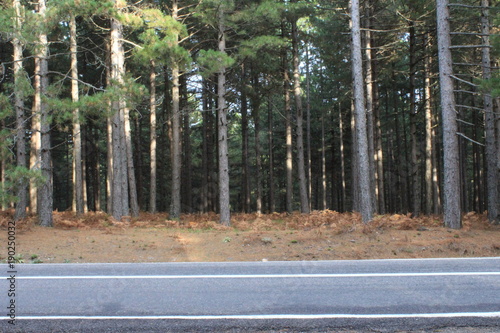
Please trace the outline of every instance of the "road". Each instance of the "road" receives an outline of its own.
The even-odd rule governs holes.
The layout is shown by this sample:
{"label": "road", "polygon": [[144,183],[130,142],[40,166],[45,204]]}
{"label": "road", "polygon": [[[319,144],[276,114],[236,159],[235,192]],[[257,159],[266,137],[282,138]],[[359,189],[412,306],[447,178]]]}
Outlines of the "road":
{"label": "road", "polygon": [[[0,332],[134,332],[229,331],[234,332],[283,330],[292,331],[322,331],[346,329],[409,330],[467,326],[500,327],[500,258],[467,259],[380,260],[297,262],[197,263],[119,264],[16,264],[15,273],[6,273],[10,270],[4,265],[0,285],[1,307],[6,313],[0,320]],[[6,310],[13,298],[15,302],[15,325],[10,324]],[[7,297],[8,289],[15,288],[15,297]],[[16,279],[9,281],[8,276],[14,274]]]}

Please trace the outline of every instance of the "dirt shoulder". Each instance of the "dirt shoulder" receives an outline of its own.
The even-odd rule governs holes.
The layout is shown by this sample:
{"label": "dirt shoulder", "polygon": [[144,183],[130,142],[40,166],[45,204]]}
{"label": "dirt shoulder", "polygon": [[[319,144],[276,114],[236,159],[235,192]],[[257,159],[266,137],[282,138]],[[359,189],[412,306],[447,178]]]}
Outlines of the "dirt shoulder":
{"label": "dirt shoulder", "polygon": [[[201,214],[183,215],[180,221],[170,221],[166,214],[144,214],[129,221],[116,221],[104,213],[89,213],[79,217],[69,212],[54,212],[55,227],[43,228],[36,225],[34,216],[16,224],[16,252],[20,261],[46,263],[133,262],[181,262],[311,260],[426,258],[445,257],[485,257],[500,256],[500,226],[489,225],[485,215],[470,213],[464,216],[464,229],[452,230],[442,227],[442,218],[438,216],[429,216],[414,218],[404,215],[391,215],[377,216],[371,224],[364,225],[357,214],[345,213],[341,214],[333,211],[317,211],[308,216],[297,213],[291,215],[274,213],[268,215],[234,214],[232,227],[224,227],[218,224],[216,214]],[[0,217],[0,243],[7,244],[7,225],[12,216],[12,212],[1,212]],[[5,248],[0,257],[3,262],[7,255]]]}

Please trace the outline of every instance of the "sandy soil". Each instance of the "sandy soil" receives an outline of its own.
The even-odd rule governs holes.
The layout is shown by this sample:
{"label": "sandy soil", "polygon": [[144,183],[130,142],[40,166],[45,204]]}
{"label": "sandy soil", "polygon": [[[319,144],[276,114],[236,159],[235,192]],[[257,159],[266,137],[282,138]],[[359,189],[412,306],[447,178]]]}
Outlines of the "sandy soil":
{"label": "sandy soil", "polygon": [[[429,216],[414,218],[404,215],[390,215],[378,216],[368,225],[364,225],[357,214],[341,213],[330,211],[315,211],[309,217],[297,213],[290,215],[274,213],[269,215],[234,214],[232,227],[224,227],[218,224],[216,214],[203,214],[183,215],[180,221],[170,221],[166,214],[142,214],[138,218],[116,221],[104,213],[89,213],[79,217],[69,212],[54,212],[55,227],[43,228],[36,225],[34,216],[17,223],[15,236],[17,259],[27,263],[142,262],[247,261],[365,259],[388,258],[480,257],[500,256],[500,227],[489,224],[484,215],[470,213],[464,216],[464,229],[452,230],[442,227],[442,218],[438,216]],[[0,212],[0,243],[7,244],[7,227],[13,212]],[[5,244],[0,258],[4,263],[8,255]]]}

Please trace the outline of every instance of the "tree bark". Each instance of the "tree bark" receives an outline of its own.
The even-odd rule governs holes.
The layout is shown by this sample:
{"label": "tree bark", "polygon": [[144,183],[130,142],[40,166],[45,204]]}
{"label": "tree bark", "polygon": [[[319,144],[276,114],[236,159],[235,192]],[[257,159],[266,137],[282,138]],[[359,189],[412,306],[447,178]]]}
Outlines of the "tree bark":
{"label": "tree bark", "polygon": [[359,0],[351,0],[351,38],[353,89],[354,105],[356,138],[358,150],[357,154],[357,158],[359,165],[359,175],[360,208],[363,222],[367,223],[372,220],[373,208],[373,201],[370,183],[370,169],[368,157],[367,123],[364,95],[364,86],[361,49],[361,40],[360,19],[359,4]]}
{"label": "tree bark", "polygon": [[[288,57],[288,53],[285,46],[282,51],[283,82],[283,87],[285,115],[285,131],[286,153],[286,210],[290,215],[293,211],[293,158],[292,135],[292,117],[291,112],[290,89],[290,83]],[[282,37],[285,38],[286,34],[284,21],[281,25],[282,33]]]}
{"label": "tree bark", "polygon": [[268,147],[269,153],[268,151],[269,157],[269,182],[268,186],[269,192],[269,213],[273,213],[276,208],[275,202],[274,179],[274,139],[273,135],[274,127],[273,110],[271,102],[271,94],[268,97]]}
{"label": "tree bark", "polygon": [[[170,219],[179,219],[181,211],[181,176],[182,160],[181,141],[180,100],[179,85],[180,87],[179,78],[179,65],[173,60],[172,67],[172,127],[171,125],[172,132],[171,149],[172,179],[171,192]],[[177,1],[174,0],[172,6],[172,18],[177,21],[178,18],[178,8]],[[177,38],[174,39],[177,43]]]}
{"label": "tree bark", "polygon": [[149,210],[152,214],[157,212],[156,198],[157,200],[157,132],[157,126],[156,95],[156,70],[154,61],[152,60],[150,63],[150,185]]}
{"label": "tree bark", "polygon": [[410,71],[409,76],[410,98],[410,125],[411,147],[411,166],[412,202],[412,216],[420,216],[421,198],[420,183],[419,160],[418,156],[417,129],[416,119],[417,115],[415,87],[416,66],[415,57],[415,43],[416,45],[414,22],[410,20],[409,25],[409,53]]}
{"label": "tree bark", "polygon": [[[370,169],[376,171],[375,150],[375,132],[374,127],[375,123],[374,118],[374,81],[372,64],[373,66],[372,40],[371,30],[371,17],[372,13],[370,1],[365,1],[365,28],[366,28],[364,36],[364,43],[363,47],[365,51],[366,75],[365,79],[366,83],[366,109],[368,145],[368,157]],[[371,196],[373,201],[372,206],[378,213],[377,205],[378,193],[378,189],[376,181],[376,172],[370,173],[370,190],[373,192]]]}
{"label": "tree bark", "polygon": [[[432,108],[431,99],[432,95],[431,84],[431,56],[429,53],[425,55],[424,63],[425,87],[424,89],[425,93],[425,163],[425,210],[426,214],[437,213],[433,211],[433,174],[432,151],[434,149],[433,144],[432,117]],[[430,41],[426,37],[425,45],[430,49]]]}
{"label": "tree bark", "polygon": [[241,75],[242,75],[241,94],[241,117],[242,145],[242,162],[243,166],[242,173],[242,190],[243,194],[242,205],[242,210],[247,213],[249,213],[251,209],[250,179],[249,156],[249,151],[248,146],[249,146],[248,123],[248,105],[246,89],[246,73],[244,64],[242,64]]}
{"label": "tree bark", "polygon": [[[53,207],[53,194],[52,171],[51,148],[50,130],[51,126],[50,116],[50,112],[45,101],[43,101],[43,97],[46,93],[48,88],[48,41],[47,34],[43,32],[39,35],[40,48],[37,55],[38,61],[38,65],[34,75],[39,77],[38,86],[35,87],[35,92],[40,102],[38,110],[40,117],[40,164],[41,174],[44,180],[42,184],[38,187],[37,196],[39,224],[45,227],[53,227],[53,221],[52,213]],[[46,9],[46,0],[38,0],[38,13],[45,21]]]}
{"label": "tree bark", "polygon": [[[113,202],[112,203],[112,214],[115,219],[120,220],[124,216],[128,216],[130,211],[128,197],[129,193],[127,169],[128,169],[127,160],[127,144],[125,138],[125,103],[121,95],[118,100],[113,101],[112,132],[113,170],[112,193]],[[113,18],[111,20],[111,74],[112,84],[122,86],[124,82],[123,80],[124,70],[124,52],[122,43],[122,24],[117,20]]]}
{"label": "tree bark", "polygon": [[[14,27],[15,33],[13,40],[12,38],[13,50],[14,91],[14,105],[16,116],[16,159],[18,168],[26,168],[27,164],[25,133],[26,129],[24,107],[24,93],[20,86],[23,74],[25,75],[23,68],[23,45],[18,37],[22,27],[22,14],[23,9],[20,0],[13,0],[13,6],[15,13]],[[26,218],[27,199],[28,189],[28,183],[26,178],[20,178],[17,183],[17,195],[18,201],[16,205],[14,220],[17,221]]]}
{"label": "tree bark", "polygon": [[[262,212],[262,194],[263,192],[261,176],[262,162],[260,147],[260,109],[260,96],[256,96],[254,92],[252,99],[252,115],[254,120],[255,134],[254,132],[255,143],[256,165],[256,182],[257,186],[256,197],[256,213],[260,215]],[[252,79],[254,88],[257,93],[258,87],[259,84],[258,79],[255,75]]]}
{"label": "tree bark", "polygon": [[[219,203],[220,223],[223,225],[230,226],[230,203],[229,180],[228,142],[227,119],[226,94],[226,69],[223,65],[218,72],[218,136],[219,160]],[[218,11],[218,51],[224,54],[226,53],[226,30],[224,12],[222,5]]]}
{"label": "tree bark", "polygon": [[452,76],[453,75],[452,66],[450,30],[449,20],[450,20],[448,4],[448,0],[437,0],[437,20],[438,48],[440,79],[441,99],[441,107],[443,127],[444,173],[444,222],[445,226],[455,229],[461,228],[460,185],[459,157],[457,131],[457,117],[455,109],[454,88]]}
{"label": "tree bark", "polygon": [[[487,202],[488,218],[490,222],[495,223],[500,222],[499,202],[499,182],[496,157],[499,152],[496,143],[496,135],[500,135],[500,133],[495,134],[495,116],[493,108],[493,102],[490,90],[483,93],[483,106],[485,117],[485,123],[486,159],[487,163],[486,168],[487,176]],[[490,31],[489,13],[488,9],[489,5],[489,0],[482,0],[481,4],[483,7],[481,20],[483,45],[488,46],[490,45],[489,35]],[[491,80],[491,70],[490,47],[482,47],[482,78],[485,80]]]}
{"label": "tree bark", "polygon": [[[84,210],[83,189],[82,149],[81,131],[80,120],[80,113],[78,108],[73,109],[73,176],[73,211],[79,214],[83,214]],[[76,20],[75,16],[71,13],[70,22],[70,41],[71,63],[71,92],[72,100],[75,104],[79,101],[78,66],[77,56],[78,52],[77,45],[77,39]]]}
{"label": "tree bark", "polygon": [[299,188],[301,208],[301,213],[306,214],[310,213],[305,165],[303,130],[303,120],[302,93],[300,81],[300,71],[299,67],[300,63],[299,59],[298,38],[297,19],[292,19],[292,39],[293,77],[294,93],[296,108],[296,122],[297,166],[297,170],[299,181]]}
{"label": "tree bark", "polygon": [[182,164],[184,167],[182,167],[184,179],[182,183],[183,185],[183,196],[181,210],[190,213],[193,211],[192,190],[192,158],[191,135],[191,129],[190,114],[188,106],[188,96],[186,74],[186,72],[180,76],[180,109],[183,116],[183,143],[181,144],[184,158]]}

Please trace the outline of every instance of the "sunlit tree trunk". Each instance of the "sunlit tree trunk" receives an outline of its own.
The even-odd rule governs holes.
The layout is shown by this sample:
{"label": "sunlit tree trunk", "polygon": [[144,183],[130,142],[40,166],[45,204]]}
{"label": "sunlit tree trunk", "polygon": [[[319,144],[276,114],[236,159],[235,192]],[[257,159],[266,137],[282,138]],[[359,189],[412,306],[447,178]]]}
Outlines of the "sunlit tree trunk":
{"label": "sunlit tree trunk", "polygon": [[367,125],[364,95],[364,84],[362,64],[362,57],[360,19],[359,0],[351,0],[351,34],[352,66],[354,106],[356,138],[358,151],[357,152],[357,161],[359,165],[359,174],[360,210],[363,222],[367,223],[372,220],[373,210],[373,204],[372,193],[370,183],[370,175],[373,170],[370,170],[368,155]]}
{"label": "sunlit tree trunk", "polygon": [[297,19],[292,19],[292,41],[293,75],[293,86],[296,109],[296,122],[297,166],[297,170],[299,181],[299,188],[301,208],[301,212],[307,214],[310,212],[308,196],[307,183],[305,165],[303,130],[303,118],[302,93],[300,81],[300,71],[299,67],[300,63],[299,59],[298,38]]}
{"label": "sunlit tree trunk", "polygon": [[[290,84],[288,54],[287,49],[283,47],[282,56],[283,85],[285,120],[285,131],[286,153],[286,161],[285,165],[286,173],[286,210],[290,215],[293,211],[293,163],[292,130],[292,117],[291,112],[290,89]],[[284,21],[281,25],[282,37],[285,38],[286,34]]]}
{"label": "sunlit tree trunk", "polygon": [[156,96],[156,70],[154,61],[150,61],[150,66],[150,133],[150,185],[149,210],[152,214],[157,212],[156,198],[157,200],[157,132]]}
{"label": "sunlit tree trunk", "polygon": [[[46,94],[48,87],[48,41],[47,34],[43,32],[39,36],[40,47],[36,56],[38,61],[35,73],[39,78],[35,87],[35,94],[39,102],[37,112],[40,116],[40,163],[41,174],[43,178],[43,183],[38,187],[37,198],[39,221],[40,226],[49,227],[53,226],[52,209],[53,211],[53,194],[52,171],[51,149],[50,130],[51,126],[50,113],[47,104],[42,98]],[[45,0],[38,0],[38,13],[44,21],[45,20],[46,10],[46,4]]]}
{"label": "sunlit tree trunk", "polygon": [[449,19],[450,20],[448,4],[448,0],[437,0],[437,23],[438,47],[441,99],[441,107],[443,128],[444,174],[444,220],[445,226],[455,229],[461,228],[460,186],[459,155],[459,150],[457,132],[457,115],[455,109],[455,105],[452,64],[452,60],[450,48],[451,44]]}
{"label": "sunlit tree trunk", "polygon": [[[125,104],[123,100],[124,96],[120,96],[118,100],[112,102],[112,110],[113,108],[112,125],[113,176],[112,183],[112,214],[115,219],[119,220],[124,216],[128,216],[130,211],[129,206],[128,193],[129,189],[128,185],[127,164],[127,149],[125,137]],[[111,74],[112,84],[123,86],[124,64],[124,52],[122,42],[122,25],[117,19],[111,18]]]}
{"label": "sunlit tree trunk", "polygon": [[[425,162],[425,181],[426,191],[425,210],[426,214],[437,213],[433,209],[433,198],[434,194],[433,187],[433,171],[432,150],[434,149],[433,142],[432,117],[432,107],[431,100],[432,96],[431,83],[431,55],[427,53],[424,60],[425,90]],[[426,38],[427,42],[424,44],[429,45],[428,37]]]}
{"label": "sunlit tree trunk", "polygon": [[[26,164],[27,160],[25,135],[26,127],[25,123],[24,98],[24,93],[20,85],[24,75],[23,64],[23,47],[18,35],[21,30],[23,10],[20,0],[13,0],[13,6],[15,13],[14,26],[15,34],[12,40],[13,48],[13,60],[14,82],[14,104],[16,116],[16,154],[17,166],[20,168],[26,168]],[[17,221],[26,217],[28,187],[27,180],[23,178],[18,181],[17,197],[18,197],[14,219]]]}
{"label": "sunlit tree trunk", "polygon": [[[82,150],[81,130],[80,121],[80,113],[78,108],[73,109],[73,176],[73,210],[78,214],[82,214],[84,211],[83,188]],[[70,18],[70,41],[71,63],[71,91],[72,101],[76,104],[79,100],[78,68],[77,53],[77,40],[76,19],[73,13]]]}

